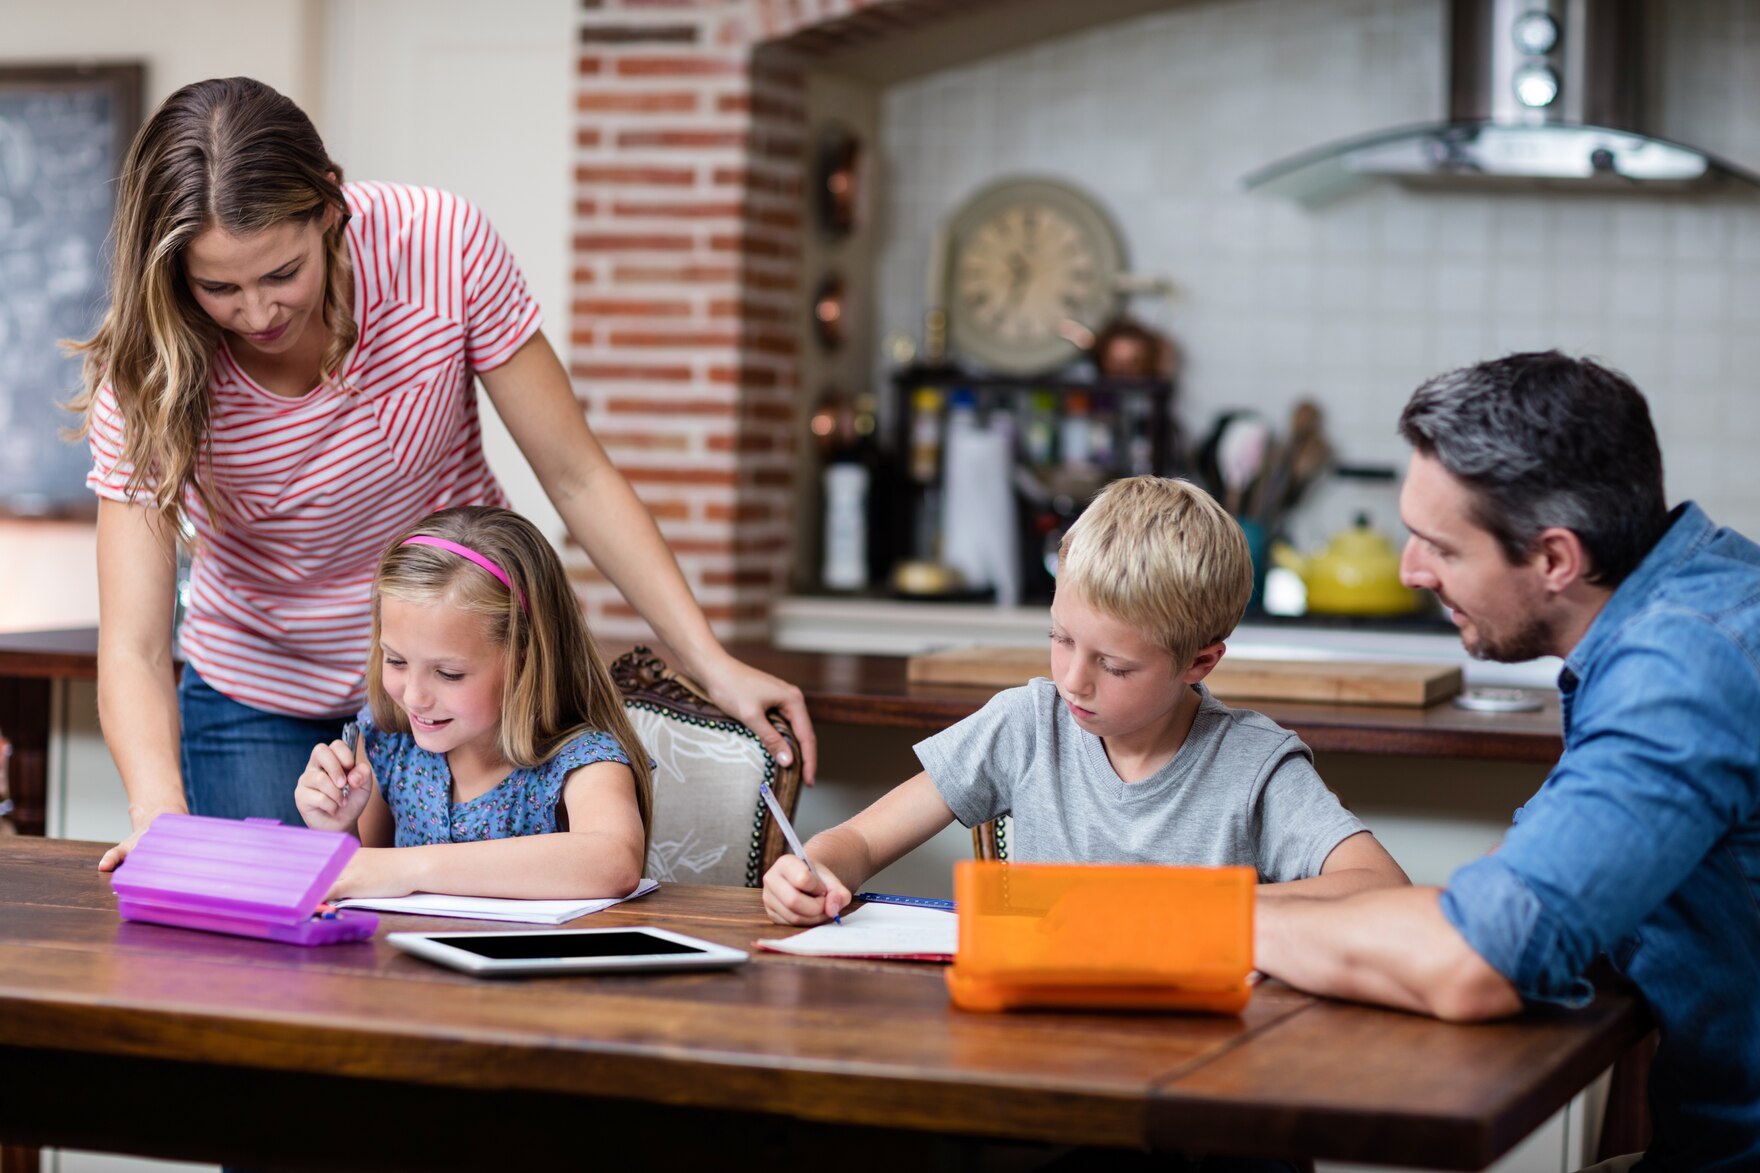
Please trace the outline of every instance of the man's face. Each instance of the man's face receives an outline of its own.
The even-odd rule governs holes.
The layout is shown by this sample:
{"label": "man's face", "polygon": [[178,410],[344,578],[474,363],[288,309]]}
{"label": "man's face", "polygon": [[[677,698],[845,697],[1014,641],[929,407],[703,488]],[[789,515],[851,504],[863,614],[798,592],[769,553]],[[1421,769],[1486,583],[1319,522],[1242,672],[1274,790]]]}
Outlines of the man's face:
{"label": "man's face", "polygon": [[1479,659],[1513,663],[1561,652],[1547,608],[1549,597],[1536,559],[1511,565],[1493,535],[1471,519],[1472,491],[1430,456],[1413,453],[1400,497],[1401,518],[1411,533],[1401,560],[1401,580],[1409,587],[1432,590],[1449,607],[1467,653]]}

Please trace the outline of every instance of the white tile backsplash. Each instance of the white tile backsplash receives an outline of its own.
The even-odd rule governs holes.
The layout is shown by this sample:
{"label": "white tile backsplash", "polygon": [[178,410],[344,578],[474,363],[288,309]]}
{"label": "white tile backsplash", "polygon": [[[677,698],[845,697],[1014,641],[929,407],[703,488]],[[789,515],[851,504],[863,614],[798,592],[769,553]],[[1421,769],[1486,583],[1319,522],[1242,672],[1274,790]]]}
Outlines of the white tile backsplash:
{"label": "white tile backsplash", "polygon": [[[1061,177],[1092,192],[1121,226],[1132,270],[1171,278],[1175,298],[1138,298],[1131,310],[1174,335],[1187,358],[1178,405],[1187,434],[1202,435],[1217,411],[1252,405],[1280,420],[1298,393],[1318,396],[1343,460],[1403,461],[1394,421],[1415,384],[1442,370],[1517,349],[1553,346],[1596,357],[1629,373],[1654,404],[1673,498],[1696,496],[1717,519],[1760,535],[1760,462],[1751,458],[1760,423],[1760,194],[1625,198],[1593,193],[1421,192],[1384,184],[1314,209],[1241,190],[1242,174],[1293,153],[1355,134],[1442,116],[1446,104],[1443,0],[1197,0],[897,85],[885,94],[877,328],[918,330],[929,243],[937,226],[975,189],[1000,176],[1027,173]],[[1656,129],[1754,166],[1760,165],[1760,4],[1694,0],[1650,7],[1662,21]]]}

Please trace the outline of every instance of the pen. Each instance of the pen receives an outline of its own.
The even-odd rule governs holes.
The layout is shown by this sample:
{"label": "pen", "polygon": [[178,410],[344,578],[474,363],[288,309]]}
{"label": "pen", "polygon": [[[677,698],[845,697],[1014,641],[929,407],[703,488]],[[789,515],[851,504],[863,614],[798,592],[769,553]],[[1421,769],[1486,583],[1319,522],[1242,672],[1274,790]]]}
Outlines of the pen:
{"label": "pen", "polygon": [[[801,858],[814,878],[823,884],[822,878],[811,863],[797,834],[778,800],[766,782],[760,782],[760,792],[772,815],[783,834],[791,850]],[[833,919],[834,923],[841,924],[840,914],[834,914]]]}
{"label": "pen", "polygon": [[[355,756],[358,762],[360,730],[359,722],[350,721],[343,728],[340,738]],[[341,799],[346,802],[350,793],[350,786],[347,780],[346,771],[341,786]]]}

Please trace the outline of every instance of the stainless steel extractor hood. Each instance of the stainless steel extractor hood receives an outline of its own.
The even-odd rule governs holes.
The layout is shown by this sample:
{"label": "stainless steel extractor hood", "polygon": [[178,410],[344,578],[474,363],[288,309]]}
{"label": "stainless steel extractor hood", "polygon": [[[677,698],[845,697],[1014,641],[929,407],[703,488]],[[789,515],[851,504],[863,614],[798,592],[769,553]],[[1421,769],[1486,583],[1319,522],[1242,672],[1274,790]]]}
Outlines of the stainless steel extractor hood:
{"label": "stainless steel extractor hood", "polygon": [[1332,198],[1378,178],[1442,186],[1587,187],[1634,191],[1680,189],[1733,180],[1760,187],[1760,175],[1694,148],[1648,135],[1640,130],[1644,73],[1643,0],[1451,0],[1449,16],[1449,113],[1447,121],[1391,129],[1324,146],[1255,171],[1244,180],[1246,187],[1313,203]]}

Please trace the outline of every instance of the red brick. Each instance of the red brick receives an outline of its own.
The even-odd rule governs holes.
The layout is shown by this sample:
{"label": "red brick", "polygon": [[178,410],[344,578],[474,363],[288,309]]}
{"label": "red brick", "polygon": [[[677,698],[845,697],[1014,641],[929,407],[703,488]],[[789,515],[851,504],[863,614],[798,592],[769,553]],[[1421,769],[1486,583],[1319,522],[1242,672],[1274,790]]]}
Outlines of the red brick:
{"label": "red brick", "polygon": [[710,452],[773,452],[777,446],[773,438],[767,435],[742,433],[731,435],[711,435],[707,437],[707,447]]}
{"label": "red brick", "polygon": [[798,275],[792,272],[781,273],[773,272],[747,271],[744,278],[744,284],[751,289],[763,291],[781,291],[790,292],[797,291],[799,287]]}
{"label": "red brick", "polygon": [[625,91],[594,91],[578,94],[576,100],[577,110],[584,111],[640,113],[655,112],[675,113],[680,112],[692,112],[698,109],[699,99],[696,93],[688,91],[635,92]]}
{"label": "red brick", "polygon": [[587,347],[595,344],[596,332],[590,328],[575,328],[570,330],[570,339],[571,345],[579,347]]}
{"label": "red brick", "polygon": [[624,131],[617,134],[616,145],[621,148],[712,149],[718,148],[745,149],[750,144],[745,131],[731,130],[675,130],[654,130]]}
{"label": "red brick", "polygon": [[754,223],[765,226],[798,229],[802,226],[802,218],[798,211],[786,209],[758,209],[748,213],[749,219]]}
{"label": "red brick", "polygon": [[604,406],[607,414],[676,415],[730,417],[735,414],[736,405],[730,401],[703,399],[680,400],[668,399],[652,400],[614,397],[606,400]]}
{"label": "red brick", "polygon": [[794,337],[769,333],[759,333],[750,339],[748,345],[758,353],[791,356],[798,353],[798,342]]}
{"label": "red brick", "polygon": [[598,201],[594,199],[579,198],[575,201],[574,212],[577,217],[584,218],[592,217],[597,215],[599,206]]}
{"label": "red brick", "polygon": [[692,168],[676,168],[649,166],[608,165],[582,165],[575,168],[575,182],[585,184],[629,184],[649,186],[694,186],[696,177]]}
{"label": "red brick", "polygon": [[692,265],[673,266],[645,266],[619,265],[614,269],[613,280],[617,283],[709,283],[734,281],[740,274],[736,267],[725,265]]}
{"label": "red brick", "polygon": [[617,60],[615,68],[617,75],[625,77],[654,77],[723,76],[744,74],[743,62],[724,57],[694,56],[626,56]]}
{"label": "red brick", "polygon": [[762,368],[711,366],[708,372],[709,381],[715,383],[762,387],[774,386],[777,378],[776,373]]}
{"label": "red brick", "polygon": [[688,501],[669,499],[659,499],[657,500],[644,500],[643,504],[656,519],[682,521],[692,519],[692,507]]}
{"label": "red brick", "polygon": [[580,128],[576,130],[575,140],[576,146],[589,148],[601,146],[602,141],[602,132],[595,128]]}
{"label": "red brick", "polygon": [[571,283],[578,285],[595,283],[597,279],[596,274],[589,268],[577,265],[571,272]]}
{"label": "red brick", "polygon": [[624,467],[621,471],[627,480],[634,484],[693,484],[734,486],[738,480],[735,470],[685,468]]}
{"label": "red brick", "polygon": [[779,572],[765,569],[746,569],[748,570],[725,571],[704,570],[700,580],[704,586],[740,586],[765,587],[778,585]]}
{"label": "red brick", "polygon": [[800,254],[800,249],[793,244],[774,239],[741,234],[714,233],[710,237],[710,248],[717,251],[736,251],[747,256],[770,258],[797,258]]}
{"label": "red brick", "polygon": [[577,59],[577,73],[584,76],[596,75],[602,72],[602,59],[596,56],[582,56]]}
{"label": "red brick", "polygon": [[694,245],[689,235],[654,233],[613,232],[593,232],[575,235],[573,245],[577,252],[646,251],[689,251]]}
{"label": "red brick", "polygon": [[692,312],[690,304],[684,301],[670,301],[599,297],[595,298],[579,298],[572,301],[571,312],[577,315],[604,316],[676,317],[689,316]]}
{"label": "red brick", "polygon": [[705,507],[704,516],[706,520],[720,522],[751,522],[777,519],[777,509],[772,505],[763,503],[743,502],[731,506],[711,503]]}
{"label": "red brick", "polygon": [[720,218],[735,219],[746,211],[740,203],[733,201],[704,202],[700,201],[681,202],[619,200],[612,204],[612,214],[621,217],[640,217],[685,219],[706,218]]}
{"label": "red brick", "polygon": [[772,194],[793,196],[799,194],[802,184],[800,177],[795,175],[785,176],[755,171],[748,168],[730,167],[715,167],[711,173],[712,183],[722,186],[735,186]]}
{"label": "red brick", "polygon": [[649,451],[686,452],[690,447],[690,437],[684,435],[639,431],[609,431],[601,428],[594,431],[597,437],[607,448],[629,448]]}
{"label": "red brick", "polygon": [[648,348],[663,347],[734,347],[740,342],[737,332],[687,331],[614,331],[609,335],[609,344],[614,347]]}
{"label": "red brick", "polygon": [[796,417],[796,411],[793,403],[760,403],[748,405],[745,413],[755,420],[768,422],[787,423],[792,422]]}
{"label": "red brick", "polygon": [[631,25],[591,24],[580,27],[579,38],[583,43],[623,45],[634,44],[696,44],[701,30],[694,24],[649,25],[637,24]]}
{"label": "red brick", "polygon": [[692,381],[692,372],[688,366],[678,365],[640,365],[620,363],[588,362],[575,362],[569,367],[572,377],[589,380],[606,380],[678,383]]}
{"label": "red brick", "polygon": [[761,469],[754,472],[752,478],[752,483],[761,487],[792,488],[795,479],[791,470],[765,470]]}
{"label": "red brick", "polygon": [[777,305],[766,305],[750,301],[741,301],[733,299],[713,299],[710,304],[710,316],[717,318],[733,317],[750,322],[792,322],[798,313],[794,308]]}

